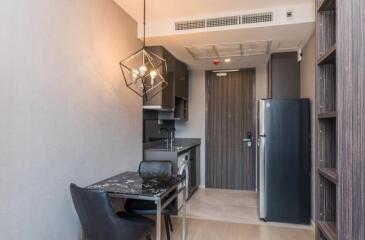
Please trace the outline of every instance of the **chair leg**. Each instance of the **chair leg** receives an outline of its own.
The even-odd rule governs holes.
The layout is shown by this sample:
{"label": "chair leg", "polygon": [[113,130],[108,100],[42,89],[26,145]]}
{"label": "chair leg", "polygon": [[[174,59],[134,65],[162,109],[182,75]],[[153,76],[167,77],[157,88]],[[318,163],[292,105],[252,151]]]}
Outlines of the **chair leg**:
{"label": "chair leg", "polygon": [[166,215],[164,215],[165,228],[166,232],[167,240],[170,240],[170,230],[168,216]]}
{"label": "chair leg", "polygon": [[169,215],[167,215],[168,220],[169,224],[169,225],[171,232],[173,232],[173,228],[171,216]]}

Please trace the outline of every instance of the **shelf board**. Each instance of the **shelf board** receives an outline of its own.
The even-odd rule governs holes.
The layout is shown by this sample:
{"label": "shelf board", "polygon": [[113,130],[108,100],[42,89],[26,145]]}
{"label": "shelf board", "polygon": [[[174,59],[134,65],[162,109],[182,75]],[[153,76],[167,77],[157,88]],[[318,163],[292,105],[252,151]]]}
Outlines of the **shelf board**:
{"label": "shelf board", "polygon": [[336,44],[335,44],[327,50],[326,53],[319,58],[317,63],[318,65],[329,64],[334,64],[336,61]]}
{"label": "shelf board", "polygon": [[334,168],[318,168],[318,173],[325,178],[335,184],[337,184],[337,170]]}
{"label": "shelf board", "polygon": [[337,116],[337,112],[335,111],[331,112],[327,112],[319,113],[318,115],[318,119],[323,119],[336,118]]}
{"label": "shelf board", "polygon": [[322,2],[319,6],[317,11],[320,12],[332,10],[335,10],[336,5],[336,1],[334,0],[322,0]]}
{"label": "shelf board", "polygon": [[318,227],[322,233],[327,239],[328,240],[337,240],[337,235],[336,224],[333,222],[327,222],[319,221],[318,223]]}

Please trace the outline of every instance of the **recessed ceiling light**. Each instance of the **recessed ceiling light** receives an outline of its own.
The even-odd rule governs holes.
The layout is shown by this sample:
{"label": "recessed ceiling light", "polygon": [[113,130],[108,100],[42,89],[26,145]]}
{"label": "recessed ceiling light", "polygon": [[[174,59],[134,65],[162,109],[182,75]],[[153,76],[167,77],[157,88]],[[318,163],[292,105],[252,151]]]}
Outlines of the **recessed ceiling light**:
{"label": "recessed ceiling light", "polygon": [[224,61],[227,63],[230,63],[231,61],[231,59],[230,58],[226,58]]}

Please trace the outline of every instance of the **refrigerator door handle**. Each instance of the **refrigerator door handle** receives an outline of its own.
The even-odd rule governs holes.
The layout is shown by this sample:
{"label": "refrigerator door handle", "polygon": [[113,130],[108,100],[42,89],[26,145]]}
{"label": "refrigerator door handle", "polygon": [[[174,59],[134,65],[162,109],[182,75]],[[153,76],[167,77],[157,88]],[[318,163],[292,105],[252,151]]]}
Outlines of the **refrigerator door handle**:
{"label": "refrigerator door handle", "polygon": [[266,140],[266,136],[264,135],[259,135],[260,142],[259,151],[259,173],[260,177],[259,181],[260,189],[260,195],[259,193],[260,199],[259,198],[260,206],[260,219],[261,219],[265,220],[267,215],[266,210],[266,201],[265,176],[266,153],[266,148],[265,144]]}

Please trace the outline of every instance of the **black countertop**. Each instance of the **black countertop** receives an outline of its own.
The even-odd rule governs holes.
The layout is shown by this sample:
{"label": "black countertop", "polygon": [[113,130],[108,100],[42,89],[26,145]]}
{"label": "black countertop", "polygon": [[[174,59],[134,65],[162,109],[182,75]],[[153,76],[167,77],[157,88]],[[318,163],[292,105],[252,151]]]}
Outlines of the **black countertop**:
{"label": "black countertop", "polygon": [[163,140],[146,143],[144,145],[144,150],[147,151],[171,152],[175,152],[178,154],[182,153],[201,144],[201,139],[195,138],[177,138],[175,141],[174,145],[172,147],[167,145],[166,141]]}
{"label": "black countertop", "polygon": [[89,189],[98,190],[114,194],[134,195],[152,197],[159,197],[175,186],[183,180],[183,177],[179,176],[170,178],[162,179],[151,179],[145,180],[141,178],[137,172],[124,172],[126,173],[119,174],[113,177],[104,180],[94,184],[87,187]]}

